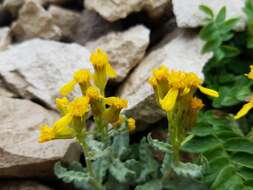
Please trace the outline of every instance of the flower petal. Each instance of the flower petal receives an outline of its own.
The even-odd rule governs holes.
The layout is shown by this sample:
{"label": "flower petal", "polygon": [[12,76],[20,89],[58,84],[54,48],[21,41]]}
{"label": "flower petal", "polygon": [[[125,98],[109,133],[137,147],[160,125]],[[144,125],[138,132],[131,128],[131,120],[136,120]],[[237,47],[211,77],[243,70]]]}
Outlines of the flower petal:
{"label": "flower petal", "polygon": [[60,89],[60,93],[62,96],[66,96],[75,89],[74,88],[74,87],[76,83],[77,82],[73,80],[67,83]]}
{"label": "flower petal", "polygon": [[253,108],[253,103],[249,102],[250,103],[247,103],[244,105],[243,106],[239,111],[234,117],[235,120],[236,118],[236,120],[246,115],[250,110],[251,109]]}
{"label": "flower petal", "polygon": [[169,90],[163,99],[160,99],[160,102],[162,109],[166,111],[167,112],[171,111],[173,108],[176,102],[178,95],[178,89],[173,89],[173,88]]}
{"label": "flower petal", "polygon": [[117,76],[117,72],[113,69],[109,63],[108,63],[106,68],[106,72],[109,77],[112,78],[116,77]]}
{"label": "flower petal", "polygon": [[200,85],[198,87],[201,92],[207,95],[214,97],[217,97],[215,98],[219,97],[219,93],[217,91],[207,88],[204,87]]}

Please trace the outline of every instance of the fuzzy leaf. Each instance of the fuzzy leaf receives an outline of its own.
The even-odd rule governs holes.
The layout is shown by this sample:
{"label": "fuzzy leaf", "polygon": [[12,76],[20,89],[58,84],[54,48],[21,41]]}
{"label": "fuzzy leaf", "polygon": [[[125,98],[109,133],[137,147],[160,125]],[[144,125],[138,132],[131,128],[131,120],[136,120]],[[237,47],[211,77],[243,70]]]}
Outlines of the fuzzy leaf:
{"label": "fuzzy leaf", "polygon": [[153,180],[151,181],[150,181],[142,185],[138,185],[135,189],[136,190],[162,190],[162,182],[159,180]]}
{"label": "fuzzy leaf", "polygon": [[157,149],[163,152],[170,153],[173,151],[171,149],[172,147],[170,144],[160,141],[156,139],[153,139],[151,136],[151,134],[148,134],[147,141],[148,139],[148,143],[156,149]]}

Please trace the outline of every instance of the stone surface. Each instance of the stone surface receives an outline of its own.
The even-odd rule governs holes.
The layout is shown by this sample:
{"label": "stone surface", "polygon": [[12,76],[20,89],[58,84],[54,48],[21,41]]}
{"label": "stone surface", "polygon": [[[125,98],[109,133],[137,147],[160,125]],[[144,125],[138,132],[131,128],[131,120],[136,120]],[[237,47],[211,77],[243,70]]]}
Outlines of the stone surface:
{"label": "stone surface", "polygon": [[49,12],[52,16],[54,24],[58,26],[61,30],[62,32],[62,36],[67,39],[73,39],[73,38],[76,33],[78,25],[80,18],[80,14],[76,12],[72,11],[62,8],[55,6],[50,6],[49,11]]}
{"label": "stone surface", "polygon": [[20,8],[21,8],[25,1],[26,0],[4,0],[3,5],[5,9],[6,10],[10,12],[12,16],[16,17],[18,16],[18,12]]}
{"label": "stone surface", "polygon": [[97,40],[93,42],[88,43],[86,47],[92,51],[99,47],[108,53],[110,63],[117,72],[119,74],[115,80],[119,82],[125,79],[130,70],[134,68],[142,59],[149,44],[149,38],[150,30],[145,27],[141,25],[138,25],[127,30],[123,32],[114,32],[102,37]]}
{"label": "stone surface", "polygon": [[0,139],[1,137],[0,146],[0,177],[8,177],[12,176],[19,177],[53,176],[53,165],[56,161],[61,160],[69,162],[79,158],[80,154],[80,149],[78,145],[73,142],[73,140],[58,140],[45,143],[38,143],[39,129],[39,125],[47,123],[52,124],[53,120],[58,116],[54,112],[50,112],[38,105],[28,100],[14,99],[10,98],[0,97]]}
{"label": "stone surface", "polygon": [[8,27],[2,27],[4,28],[0,28],[0,51],[6,50],[9,46],[10,45],[12,40],[11,37],[10,28]]}
{"label": "stone surface", "polygon": [[3,82],[3,81],[0,80],[0,96],[7,97],[16,97],[17,95],[9,90]]}
{"label": "stone surface", "polygon": [[122,28],[122,24],[118,21],[118,22],[111,23],[105,20],[95,12],[93,11],[88,10],[84,10],[82,14],[81,15],[78,25],[77,31],[75,36],[74,37],[74,41],[80,44],[84,45],[89,41],[95,40],[100,37],[107,34],[108,33],[113,30],[119,30]]}
{"label": "stone surface", "polygon": [[180,27],[189,28],[187,27],[193,28],[201,26],[205,24],[205,20],[206,16],[199,8],[200,5],[206,5],[212,9],[216,14],[223,6],[226,6],[227,10],[227,18],[236,17],[240,17],[240,22],[236,25],[235,30],[242,30],[245,28],[246,22],[246,18],[243,12],[243,8],[245,3],[245,0],[172,0],[174,14],[175,14],[178,26]]}
{"label": "stone surface", "polygon": [[95,0],[97,1],[91,0],[85,0],[85,7],[91,10],[94,10],[99,13],[102,17],[111,22],[127,17],[129,14],[143,10],[147,12],[150,16],[157,17],[161,16],[165,11],[168,11],[168,7],[170,7],[170,1],[168,0],[133,0],[129,1],[123,0]]}
{"label": "stone surface", "polygon": [[0,76],[12,91],[22,97],[29,99],[36,99],[50,107],[55,109],[54,100],[57,97],[59,88],[65,83],[72,79],[73,72],[81,68],[90,68],[89,59],[89,54],[88,50],[81,46],[76,44],[67,44],[58,42],[36,39],[34,39],[15,46],[6,51],[0,52]]}
{"label": "stone surface", "polygon": [[189,72],[194,72],[203,78],[202,69],[204,65],[210,58],[212,54],[203,54],[205,55],[200,54],[203,43],[199,38],[196,33],[189,31],[179,29],[169,34],[166,38],[160,45],[150,52],[134,71],[132,72],[130,76],[125,82],[119,91],[119,95],[124,98],[128,99],[129,103],[128,109],[124,111],[128,115],[132,116],[142,125],[153,123],[161,119],[164,114],[158,107],[156,104],[152,87],[148,84],[147,80],[152,73],[152,69],[158,67],[163,64],[170,68],[170,69],[181,70]]}
{"label": "stone surface", "polygon": [[59,27],[54,24],[51,14],[46,11],[40,4],[34,1],[30,0],[28,0],[23,6],[19,12],[19,16],[17,22],[12,23],[12,32],[14,36],[17,41],[21,41],[33,38],[38,38],[54,40],[59,40],[61,37],[61,31]]}
{"label": "stone surface", "polygon": [[37,182],[33,181],[26,181],[20,180],[16,181],[12,180],[3,180],[5,181],[1,181],[0,184],[1,190],[52,190],[52,189],[41,184]]}

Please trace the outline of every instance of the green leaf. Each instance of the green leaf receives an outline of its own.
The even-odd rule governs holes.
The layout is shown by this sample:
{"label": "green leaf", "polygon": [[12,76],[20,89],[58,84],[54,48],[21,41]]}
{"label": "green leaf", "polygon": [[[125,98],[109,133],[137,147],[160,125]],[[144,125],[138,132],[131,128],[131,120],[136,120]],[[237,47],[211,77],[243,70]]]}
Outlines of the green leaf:
{"label": "green leaf", "polygon": [[227,151],[236,152],[243,152],[251,154],[253,154],[253,141],[247,140],[249,139],[244,138],[240,137],[242,138],[233,138],[225,142],[224,146]]}
{"label": "green leaf", "polygon": [[223,23],[222,23],[221,27],[221,31],[225,33],[226,33],[232,30],[237,23],[238,23],[239,19],[240,18],[232,18],[227,20]]}
{"label": "green leaf", "polygon": [[136,190],[162,190],[162,182],[159,180],[153,180],[151,181],[150,181],[142,185],[138,185],[135,189]]}
{"label": "green leaf", "polygon": [[161,171],[163,175],[164,175],[168,174],[171,170],[171,166],[172,162],[171,155],[168,153],[166,153],[164,157],[163,162],[161,167]]}
{"label": "green leaf", "polygon": [[235,170],[233,166],[229,165],[225,167],[219,172],[219,173],[217,177],[212,185],[212,189],[216,189],[217,188],[221,185],[223,184],[231,177],[235,174]]}
{"label": "green leaf", "polygon": [[238,172],[241,177],[245,180],[253,180],[253,170],[248,168],[243,167],[239,169],[239,172]]}
{"label": "green leaf", "polygon": [[206,53],[218,48],[219,48],[219,47],[222,43],[221,39],[217,38],[207,41],[202,49],[202,53]]}
{"label": "green leaf", "polygon": [[109,159],[106,157],[102,157],[98,159],[97,158],[94,162],[93,160],[92,166],[93,164],[93,169],[97,179],[99,179],[100,183],[102,183],[110,166],[110,159]]}
{"label": "green leaf", "polygon": [[200,166],[192,163],[185,163],[181,162],[177,165],[173,165],[172,167],[175,173],[179,176],[194,178],[198,178],[198,177],[202,176],[202,169],[204,169]]}
{"label": "green leaf", "polygon": [[215,22],[218,24],[223,23],[225,21],[226,15],[226,7],[224,7],[226,6],[222,7],[218,13],[218,15],[216,17]]}
{"label": "green leaf", "polygon": [[253,155],[245,153],[237,153],[233,155],[232,156],[232,160],[237,164],[241,166],[247,167],[248,168],[253,169]]}
{"label": "green leaf", "polygon": [[123,183],[128,183],[135,179],[136,175],[136,173],[132,170],[126,167],[125,163],[122,162],[118,159],[114,159],[111,165],[110,166],[109,171],[110,169],[110,173],[118,182]]}
{"label": "green leaf", "polygon": [[114,136],[113,141],[112,148],[113,152],[117,158],[121,159],[122,160],[128,157],[129,151],[129,134],[127,133],[121,133],[121,134]]}
{"label": "green leaf", "polygon": [[192,134],[196,135],[197,136],[202,137],[212,135],[214,131],[213,132],[213,128],[212,125],[208,123],[201,122],[199,123],[198,124],[196,128],[195,126],[192,130]]}
{"label": "green leaf", "polygon": [[199,8],[199,9],[205,13],[208,17],[213,18],[214,16],[213,12],[209,7],[204,5],[200,5]]}
{"label": "green leaf", "polygon": [[206,136],[208,137],[196,137],[186,143],[181,149],[187,152],[198,153],[203,153],[215,148],[219,147],[220,145],[220,143],[215,138],[211,136]]}
{"label": "green leaf", "polygon": [[71,167],[77,169],[77,171],[73,170],[68,170],[65,168],[61,166],[60,162],[57,162],[54,167],[54,171],[56,176],[60,179],[61,179],[66,183],[72,183],[76,186],[75,187],[82,189],[93,189],[90,185],[90,179],[87,173],[78,166],[75,164],[76,165]]}
{"label": "green leaf", "polygon": [[173,147],[168,143],[163,142],[156,139],[153,139],[151,136],[151,134],[148,134],[147,139],[149,144],[154,147],[154,148],[159,150],[163,152],[170,153],[172,152],[171,148]]}

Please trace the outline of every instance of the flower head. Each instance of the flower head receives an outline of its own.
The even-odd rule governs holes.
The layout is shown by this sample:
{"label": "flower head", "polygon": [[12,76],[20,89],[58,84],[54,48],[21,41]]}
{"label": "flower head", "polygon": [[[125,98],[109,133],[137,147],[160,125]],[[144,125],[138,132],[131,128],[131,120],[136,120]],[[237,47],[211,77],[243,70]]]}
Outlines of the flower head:
{"label": "flower head", "polygon": [[89,98],[85,96],[77,98],[76,98],[71,102],[70,103],[68,107],[68,111],[72,116],[79,117],[83,117],[85,114],[89,112]]}
{"label": "flower head", "polygon": [[76,84],[80,84],[79,85],[81,89],[83,94],[85,94],[86,89],[90,86],[90,71],[87,69],[82,69],[77,71],[76,71],[73,76],[73,79],[71,81],[67,83],[60,89],[60,93],[62,96],[66,96],[73,91]]}
{"label": "flower head", "polygon": [[106,97],[104,101],[107,106],[109,106],[109,108],[106,108],[106,109],[103,114],[104,119],[109,123],[113,123],[119,120],[120,112],[123,108],[127,108],[128,103],[127,100],[122,99],[117,97],[108,97],[107,99]]}
{"label": "flower head", "polygon": [[235,120],[236,118],[236,120],[246,115],[253,107],[253,97],[250,97],[248,101],[249,102],[243,105],[243,106],[239,111],[234,117]]}
{"label": "flower head", "polygon": [[61,98],[56,98],[56,105],[58,110],[63,114],[67,113],[69,103],[70,103],[68,99],[65,97]]}
{"label": "flower head", "polygon": [[98,88],[94,86],[91,86],[87,89],[86,94],[86,95],[89,99],[91,107],[92,112],[94,116],[101,116],[101,115],[105,108],[104,109],[103,97],[100,93],[99,89]]}
{"label": "flower head", "polygon": [[70,124],[70,123],[72,119],[71,115],[68,114],[66,115],[57,121],[50,127],[48,125],[44,125],[40,127],[40,131],[39,142],[44,142],[56,139],[66,139],[73,138],[75,133],[73,129],[67,126]]}
{"label": "flower head", "polygon": [[99,88],[102,94],[104,94],[104,90],[107,82],[107,78],[112,78],[116,77],[116,72],[111,66],[109,63],[108,56],[104,51],[98,48],[95,52],[91,53],[90,60],[93,66],[95,71],[94,76],[94,81],[95,85]]}
{"label": "flower head", "polygon": [[129,132],[133,132],[136,128],[135,122],[136,123],[135,119],[131,118],[130,117],[127,121],[128,123],[128,130]]}
{"label": "flower head", "polygon": [[153,87],[155,92],[156,98],[161,107],[167,112],[171,111],[174,107],[175,104],[178,97],[183,96],[194,91],[195,89],[199,89],[201,92],[210,96],[217,97],[219,96],[218,92],[215,91],[201,86],[202,81],[195,73],[189,72],[176,71],[172,70],[168,70],[165,66],[162,66],[158,69],[154,69],[153,74],[154,75],[149,78],[149,82]]}
{"label": "flower head", "polygon": [[191,109],[194,110],[201,110],[204,106],[204,105],[201,99],[197,98],[198,97],[194,97],[191,99],[190,106],[191,104]]}

